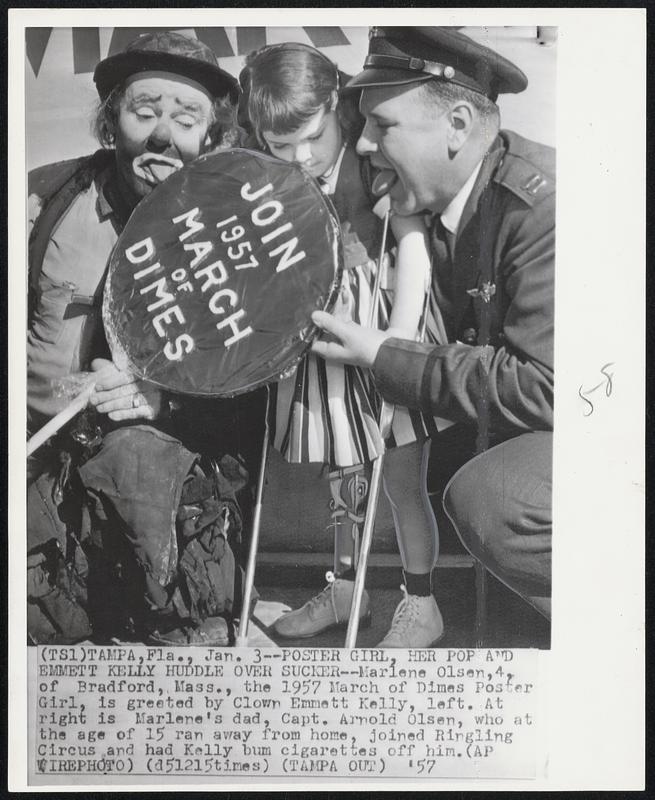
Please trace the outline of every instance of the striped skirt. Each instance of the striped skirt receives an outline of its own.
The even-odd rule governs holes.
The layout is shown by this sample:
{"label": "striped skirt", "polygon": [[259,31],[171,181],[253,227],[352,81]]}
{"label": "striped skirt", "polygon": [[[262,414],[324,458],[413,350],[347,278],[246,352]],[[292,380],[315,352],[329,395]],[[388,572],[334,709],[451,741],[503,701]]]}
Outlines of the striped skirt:
{"label": "striped skirt", "polygon": [[[384,449],[378,427],[381,402],[369,371],[354,366],[332,363],[309,353],[292,375],[278,382],[275,410],[274,447],[291,463],[321,462],[333,469],[364,463],[377,457]],[[338,315],[346,315],[360,324],[367,325],[372,299],[376,264],[370,262],[344,271]],[[435,435],[444,425],[419,412],[396,406],[393,423],[386,447],[400,446]],[[380,329],[388,328],[391,300],[387,277],[394,271],[387,266],[383,277],[377,324]]]}

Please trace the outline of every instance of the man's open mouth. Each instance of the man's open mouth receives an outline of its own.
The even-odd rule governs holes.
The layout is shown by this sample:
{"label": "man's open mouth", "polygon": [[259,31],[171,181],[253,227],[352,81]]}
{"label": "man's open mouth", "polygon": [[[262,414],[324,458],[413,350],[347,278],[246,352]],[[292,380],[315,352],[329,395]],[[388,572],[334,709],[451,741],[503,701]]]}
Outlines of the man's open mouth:
{"label": "man's open mouth", "polygon": [[133,171],[136,175],[150,185],[157,185],[162,182],[172,174],[183,166],[183,162],[178,159],[171,158],[161,155],[149,153],[144,153],[134,159],[132,163]]}
{"label": "man's open mouth", "polygon": [[398,177],[395,171],[387,168],[383,168],[378,173],[374,179],[372,185],[372,192],[376,197],[380,197],[389,192],[398,179]]}

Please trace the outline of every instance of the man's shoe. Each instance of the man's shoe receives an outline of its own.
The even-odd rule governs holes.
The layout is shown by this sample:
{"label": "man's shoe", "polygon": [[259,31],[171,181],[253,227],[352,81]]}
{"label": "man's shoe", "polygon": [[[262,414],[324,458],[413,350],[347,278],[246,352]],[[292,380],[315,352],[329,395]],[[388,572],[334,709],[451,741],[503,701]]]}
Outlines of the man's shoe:
{"label": "man's shoe", "polygon": [[396,609],[389,632],[377,646],[381,648],[425,648],[434,646],[442,637],[444,632],[444,625],[442,617],[435,599],[432,595],[428,596],[409,595],[404,585],[400,589],[404,592],[404,597]]}
{"label": "man's shoe", "polygon": [[197,624],[188,623],[162,633],[156,630],[151,633],[148,638],[148,643],[163,646],[228,646],[230,642],[228,623],[223,617],[210,617]]}
{"label": "man's shoe", "polygon": [[[354,589],[354,582],[337,578],[331,571],[325,574],[328,583],[324,590],[300,608],[282,615],[272,626],[275,633],[284,638],[309,638],[334,627],[348,624]],[[360,610],[360,626],[370,625],[369,594],[364,590]]]}

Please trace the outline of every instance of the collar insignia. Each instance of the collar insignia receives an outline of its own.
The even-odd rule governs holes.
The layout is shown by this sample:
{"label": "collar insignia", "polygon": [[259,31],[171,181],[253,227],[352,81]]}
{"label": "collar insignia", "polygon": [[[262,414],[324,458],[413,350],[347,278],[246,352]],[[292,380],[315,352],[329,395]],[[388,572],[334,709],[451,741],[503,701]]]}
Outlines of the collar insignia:
{"label": "collar insignia", "polygon": [[483,302],[488,304],[496,292],[496,284],[489,282],[483,282],[479,287],[466,290],[466,293],[473,298],[481,298]]}

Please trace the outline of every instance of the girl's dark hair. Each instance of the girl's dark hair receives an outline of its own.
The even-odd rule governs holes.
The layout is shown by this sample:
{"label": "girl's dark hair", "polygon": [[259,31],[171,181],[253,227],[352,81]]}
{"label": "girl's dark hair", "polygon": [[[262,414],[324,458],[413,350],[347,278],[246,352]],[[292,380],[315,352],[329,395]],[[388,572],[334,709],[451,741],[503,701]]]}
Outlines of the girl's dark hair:
{"label": "girl's dark hair", "polygon": [[[286,43],[264,47],[248,56],[240,78],[243,91],[241,120],[247,119],[261,143],[262,131],[271,131],[276,134],[288,134],[298,129],[317,113],[330,108],[334,91],[338,92],[347,78],[330,59],[317,49],[300,43]],[[346,138],[350,139],[350,132],[353,125],[361,127],[358,113],[352,103],[340,101],[339,114]]]}
{"label": "girl's dark hair", "polygon": [[[208,132],[212,148],[227,148],[241,145],[246,133],[239,125],[237,121],[237,109],[228,98],[221,97],[214,100],[212,104]],[[104,101],[100,102],[97,108],[93,122],[93,131],[100,144],[105,148],[112,148],[115,144],[120,105],[125,93],[125,85],[121,84],[115,87]]]}

